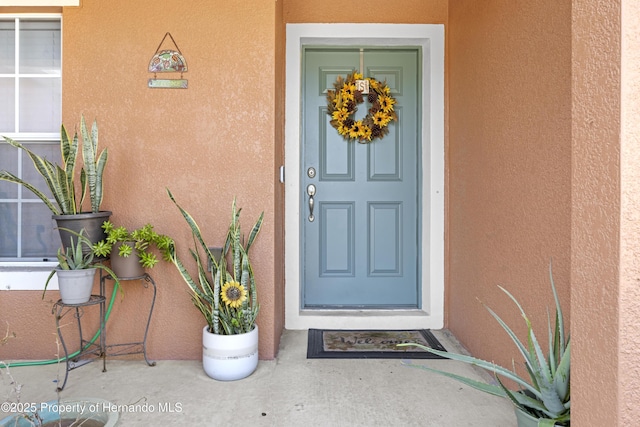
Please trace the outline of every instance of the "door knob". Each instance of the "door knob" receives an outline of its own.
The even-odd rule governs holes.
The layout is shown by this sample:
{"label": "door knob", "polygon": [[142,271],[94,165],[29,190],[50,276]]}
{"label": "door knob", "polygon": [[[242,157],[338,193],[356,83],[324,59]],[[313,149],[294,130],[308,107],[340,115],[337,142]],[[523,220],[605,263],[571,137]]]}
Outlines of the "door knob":
{"label": "door knob", "polygon": [[314,197],[316,193],[316,188],[314,184],[309,184],[307,187],[307,193],[309,197],[309,214],[308,218],[309,222],[313,222],[315,218],[313,213],[314,209]]}

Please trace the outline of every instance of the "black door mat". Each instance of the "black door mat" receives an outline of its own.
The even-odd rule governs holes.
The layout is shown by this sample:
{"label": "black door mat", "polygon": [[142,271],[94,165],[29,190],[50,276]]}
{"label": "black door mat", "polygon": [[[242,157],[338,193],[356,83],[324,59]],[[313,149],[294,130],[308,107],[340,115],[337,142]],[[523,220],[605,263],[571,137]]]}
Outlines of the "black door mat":
{"label": "black door mat", "polygon": [[396,344],[403,343],[417,343],[438,350],[447,351],[430,331],[425,329],[417,330],[336,330],[308,329],[308,345],[307,358],[362,359],[370,358],[385,359],[442,359],[443,357],[434,354],[415,346],[397,347]]}

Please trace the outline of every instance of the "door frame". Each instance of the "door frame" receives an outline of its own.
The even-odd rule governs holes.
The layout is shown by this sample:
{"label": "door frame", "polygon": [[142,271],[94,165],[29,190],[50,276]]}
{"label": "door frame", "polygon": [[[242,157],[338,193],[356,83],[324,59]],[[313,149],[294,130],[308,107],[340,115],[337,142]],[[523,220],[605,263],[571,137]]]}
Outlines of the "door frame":
{"label": "door frame", "polygon": [[[444,25],[438,24],[286,24],[285,168],[286,174],[285,184],[285,328],[291,329],[326,328],[332,329],[357,328],[375,329],[426,328],[440,329],[444,324]],[[313,310],[301,308],[300,222],[301,218],[299,198],[301,194],[300,183],[301,166],[300,162],[301,120],[301,48],[303,44],[322,45],[341,45],[418,46],[422,48],[422,113],[421,130],[423,171],[422,176],[422,236],[421,240],[422,268],[421,309],[360,310]]]}

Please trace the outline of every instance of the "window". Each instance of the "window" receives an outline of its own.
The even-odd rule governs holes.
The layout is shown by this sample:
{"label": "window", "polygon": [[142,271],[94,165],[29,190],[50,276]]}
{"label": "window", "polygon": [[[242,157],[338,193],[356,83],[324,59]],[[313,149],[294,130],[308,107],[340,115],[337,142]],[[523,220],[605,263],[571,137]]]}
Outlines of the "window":
{"label": "window", "polygon": [[[0,135],[10,137],[28,146],[32,150],[59,164],[60,160],[59,144],[61,119],[61,15],[41,14],[37,15],[0,15]],[[43,262],[55,257],[60,240],[49,210],[42,201],[22,186],[0,180],[0,267],[10,265],[15,266],[17,262]],[[4,169],[24,179],[45,192],[46,188],[43,180],[35,170],[31,161],[22,151],[10,146],[2,140],[0,144],[0,170]]]}

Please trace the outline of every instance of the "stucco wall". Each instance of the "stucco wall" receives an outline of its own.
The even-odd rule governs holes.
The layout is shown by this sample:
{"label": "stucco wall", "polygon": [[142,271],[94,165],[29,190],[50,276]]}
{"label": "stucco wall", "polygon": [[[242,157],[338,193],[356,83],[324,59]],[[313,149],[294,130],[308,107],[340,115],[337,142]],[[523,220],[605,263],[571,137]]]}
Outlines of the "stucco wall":
{"label": "stucco wall", "polygon": [[[620,3],[603,1],[574,1],[572,13],[574,25],[572,38],[573,52],[573,139],[572,256],[572,309],[575,314],[573,326],[572,380],[578,385],[572,388],[573,396],[572,409],[575,425],[621,425],[618,403],[619,359],[618,349],[620,344],[618,330],[621,320],[617,309],[620,302],[621,260],[621,230],[620,121],[620,29]],[[582,385],[590,383],[589,389]]]}
{"label": "stucco wall", "polygon": [[638,322],[640,307],[638,249],[640,245],[639,210],[640,127],[638,121],[640,90],[639,22],[640,6],[634,1],[611,2],[601,1],[574,1],[573,64],[574,201],[573,205],[572,308],[574,312],[573,338],[575,344],[572,377],[576,384],[573,411],[576,425],[636,425],[640,419],[640,369],[637,363],[637,355],[640,350],[640,329]]}
{"label": "stucco wall", "polygon": [[365,2],[350,0],[328,0],[320,1],[298,0],[284,0],[284,17],[287,23],[422,23],[445,23],[447,18],[448,0],[435,0],[426,2],[421,0],[394,0],[392,6],[389,1],[379,0],[373,0]]}
{"label": "stucco wall", "polygon": [[[151,221],[159,232],[170,234],[177,241],[179,252],[186,260],[188,245],[193,245],[188,227],[164,190],[169,187],[181,205],[195,217],[212,247],[223,242],[230,218],[232,198],[236,195],[246,233],[261,211],[265,212],[264,226],[251,252],[262,308],[259,317],[261,359],[275,356],[283,323],[281,271],[276,272],[276,260],[281,260],[281,232],[276,233],[278,201],[276,196],[276,157],[282,131],[276,129],[276,115],[282,116],[282,96],[276,109],[275,47],[276,7],[275,1],[203,1],[186,3],[176,0],[158,2],[117,0],[110,1],[84,0],[80,7],[63,8],[63,122],[72,130],[83,112],[88,120],[98,119],[101,146],[109,149],[103,208],[113,211],[112,221],[135,227]],[[187,287],[172,266],[164,262],[150,271],[158,285],[158,296],[149,334],[148,348],[151,359],[200,359],[203,319],[191,303]],[[10,345],[16,358],[49,358],[55,353],[54,320],[47,303],[40,302],[40,291],[2,293],[2,318],[20,319],[11,327],[19,335]],[[187,61],[189,89],[147,89],[148,64],[166,31],[170,31]],[[117,300],[108,325],[108,342],[113,343],[128,340],[135,326],[143,327],[136,318],[144,289],[137,282],[124,283],[125,297]],[[53,292],[48,299],[58,298]]]}
{"label": "stucco wall", "polygon": [[526,2],[492,1],[450,1],[448,34],[449,100],[448,189],[447,195],[448,243],[447,319],[449,328],[474,355],[510,367],[512,359],[521,360],[509,338],[480,302],[490,305],[522,338],[526,337],[526,326],[517,309],[497,286],[504,286],[519,300],[546,348],[547,306],[553,311],[553,300],[549,280],[549,263],[553,258],[553,275],[563,307],[567,325],[570,320],[571,154],[571,3],[552,0],[538,0]]}
{"label": "stucco wall", "polygon": [[640,419],[640,368],[637,363],[640,352],[640,288],[640,261],[637,256],[640,251],[640,119],[640,42],[640,5],[634,1],[626,1],[622,4],[621,23],[622,40],[621,101],[622,130],[621,147],[621,186],[622,194],[621,205],[622,209],[621,222],[621,279],[619,312],[620,316],[620,341],[618,347],[620,356],[618,392],[622,399],[619,405],[620,417],[620,425],[636,425]]}

